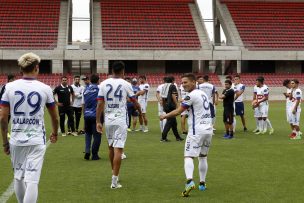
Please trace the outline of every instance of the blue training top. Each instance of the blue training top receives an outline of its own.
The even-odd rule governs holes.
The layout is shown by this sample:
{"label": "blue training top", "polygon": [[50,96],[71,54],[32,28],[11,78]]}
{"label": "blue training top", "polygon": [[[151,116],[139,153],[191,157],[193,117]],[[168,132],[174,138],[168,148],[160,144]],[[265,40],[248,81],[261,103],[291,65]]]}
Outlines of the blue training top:
{"label": "blue training top", "polygon": [[[132,88],[135,95],[138,91],[140,91],[139,87],[137,86],[132,85]],[[127,108],[130,108],[134,106],[135,105],[131,102],[127,102]]]}
{"label": "blue training top", "polygon": [[85,88],[85,90],[83,94],[84,100],[84,118],[96,118],[96,112],[97,102],[97,98],[99,90],[98,85],[96,84],[90,84],[89,86]]}

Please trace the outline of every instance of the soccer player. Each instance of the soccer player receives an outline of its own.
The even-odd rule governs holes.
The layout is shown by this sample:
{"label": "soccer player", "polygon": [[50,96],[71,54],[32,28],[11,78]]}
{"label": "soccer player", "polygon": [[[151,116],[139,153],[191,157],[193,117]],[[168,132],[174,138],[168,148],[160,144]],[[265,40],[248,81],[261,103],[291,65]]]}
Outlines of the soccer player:
{"label": "soccer player", "polygon": [[225,90],[224,88],[222,95],[218,98],[223,99],[223,105],[224,109],[223,116],[223,121],[225,125],[226,132],[224,136],[225,139],[231,139],[234,137],[233,133],[234,133],[233,129],[234,105],[234,91],[232,88],[232,84],[231,80],[225,80]]}
{"label": "soccer player", "polygon": [[[36,80],[39,72],[40,57],[32,53],[29,53],[22,56],[18,60],[18,64],[23,74],[23,78],[7,84],[1,102],[2,109],[0,118],[1,126],[1,131],[3,139],[4,154],[11,155],[11,161],[14,172],[14,189],[18,202],[23,203],[33,203],[37,202],[38,194],[38,186],[46,149],[46,139],[44,119],[44,107],[46,106],[50,115],[52,132],[49,140],[53,143],[57,142],[58,120],[57,113],[51,88],[43,83]],[[11,132],[11,137],[9,143],[7,138],[8,126],[8,115],[10,111],[12,119]]]}
{"label": "soccer player", "polygon": [[301,108],[302,92],[299,88],[299,81],[296,79],[292,79],[290,85],[291,83],[292,90],[291,94],[292,100],[292,104],[290,107],[290,123],[292,124],[293,130],[291,135],[290,138],[296,140],[301,139],[302,132],[301,134],[300,130],[300,126],[299,128],[300,120]]}
{"label": "soccer player", "polygon": [[[187,135],[188,133],[187,129],[186,128],[186,119],[188,118],[188,114],[189,112],[190,111],[186,110],[185,111],[181,113],[181,126],[182,134]],[[188,92],[184,91],[186,90],[184,89],[182,84],[181,84],[179,89],[180,91],[180,97],[181,95],[180,99],[181,97],[180,102],[182,103],[186,97],[187,95],[188,97]]]}
{"label": "soccer player", "polygon": [[208,96],[208,100],[210,101],[210,106],[211,116],[213,120],[215,117],[215,108],[214,110],[215,99],[216,95],[215,97],[216,90],[214,85],[210,83],[209,82],[209,76],[207,75],[203,75],[205,76],[198,76],[197,81],[198,79],[198,84],[197,88],[202,91],[204,91],[207,96]]}
{"label": "soccer player", "polygon": [[[136,126],[137,122],[138,114],[139,116],[137,109],[135,109],[133,102],[130,101],[130,99],[127,99],[128,118],[128,131],[135,131]],[[139,87],[137,85],[137,79],[135,78],[134,77],[131,81],[131,78],[126,78],[125,80],[129,82],[132,86],[132,88],[135,95],[139,90]],[[132,130],[131,127],[131,119],[132,121]]]}
{"label": "soccer player", "polygon": [[75,118],[75,121],[76,133],[80,134],[84,132],[80,131],[78,131],[79,127],[80,120],[82,112],[82,98],[84,90],[84,87],[80,85],[80,76],[74,76],[74,84],[71,85],[72,89],[73,87],[74,97],[74,101],[72,105],[73,110]]}
{"label": "soccer player", "polygon": [[[161,95],[162,89],[165,83],[166,79],[166,77],[164,77],[163,80],[164,83],[159,85],[157,88],[156,92],[156,96],[158,103],[158,116],[163,115],[165,113],[163,109],[163,104]],[[161,132],[162,134],[165,125],[166,123],[166,118],[165,120],[161,120],[160,122],[160,126]]]}
{"label": "soccer player", "polygon": [[[99,90],[98,86],[99,82],[99,76],[94,74],[90,77],[91,84],[87,87],[83,93],[82,102],[84,115],[85,137],[85,154],[84,159],[89,160],[92,152],[92,160],[99,160],[100,158],[98,155],[98,153],[101,141],[101,133],[97,132],[96,127],[96,113],[97,101],[96,99],[98,95]],[[102,114],[101,122],[103,123],[103,116]],[[94,140],[92,145],[92,136]]]}
{"label": "soccer player", "polygon": [[268,118],[268,112],[269,108],[268,99],[269,91],[268,86],[264,84],[264,77],[259,76],[256,80],[256,84],[254,87],[254,93],[253,97],[254,101],[257,101],[253,104],[253,108],[255,108],[255,114],[258,118],[258,132],[255,133],[258,134],[265,134],[267,131],[267,126],[269,126],[270,130],[269,134],[273,134],[274,131]]}
{"label": "soccer player", "polygon": [[75,133],[74,118],[73,113],[73,109],[71,105],[71,100],[74,101],[74,95],[73,88],[67,84],[67,78],[66,76],[62,76],[61,81],[62,79],[62,83],[53,90],[53,94],[58,96],[58,101],[56,101],[58,108],[59,112],[60,126],[62,136],[66,136],[65,131],[65,114],[67,114],[68,118],[68,123],[69,129],[70,127],[72,131],[71,135],[77,136],[77,133]]}
{"label": "soccer player", "polygon": [[[288,79],[287,79],[283,81],[283,86],[287,87],[286,88],[286,92],[282,94],[285,96],[286,100],[286,115],[287,121],[290,125],[291,127],[292,132],[293,130],[293,126],[291,122],[289,121],[292,119],[288,118],[291,116],[289,112],[291,108],[292,104],[292,96],[291,94],[292,90],[291,85],[291,81]],[[292,135],[291,133],[289,137],[292,137],[293,136],[293,132]]]}
{"label": "soccer player", "polygon": [[240,76],[238,75],[237,74],[234,78],[234,86],[235,98],[234,103],[235,101],[235,115],[239,117],[240,115],[243,126],[244,131],[247,131],[247,129],[244,114],[244,107],[243,98],[243,94],[245,90],[245,85],[240,83]]}
{"label": "soccer player", "polygon": [[108,141],[109,149],[109,156],[112,168],[112,179],[111,188],[114,189],[122,187],[118,180],[119,172],[121,164],[121,157],[125,144],[127,137],[127,130],[128,126],[127,119],[127,97],[129,97],[133,103],[141,116],[141,109],[135,97],[131,84],[123,79],[125,67],[124,63],[120,61],[113,63],[112,68],[113,73],[113,77],[106,80],[101,83],[99,87],[98,100],[96,115],[96,127],[98,132],[102,133],[103,126],[100,119],[102,114],[104,113],[105,120],[104,125]]}
{"label": "soccer player", "polygon": [[139,131],[148,132],[148,122],[146,113],[147,109],[148,102],[148,98],[150,87],[146,80],[146,76],[143,75],[139,77],[140,86],[139,84],[139,88],[141,90],[137,92],[136,96],[138,96],[138,100],[141,107],[142,115],[143,116],[139,116],[139,119],[140,127]]}
{"label": "soccer player", "polygon": [[182,78],[182,83],[185,91],[189,92],[188,97],[187,95],[181,105],[175,110],[167,114],[159,116],[161,120],[176,116],[180,114],[185,110],[189,110],[188,126],[190,126],[185,144],[184,153],[184,168],[187,180],[185,188],[181,196],[188,197],[191,190],[195,189],[195,184],[193,180],[194,164],[193,158],[198,157],[199,163],[198,167],[199,171],[200,182],[199,186],[199,190],[204,191],[206,188],[206,176],[208,167],[207,160],[207,156],[211,142],[213,130],[212,126],[212,122],[210,110],[210,103],[206,94],[196,88],[196,79],[195,75],[191,74],[185,74]]}

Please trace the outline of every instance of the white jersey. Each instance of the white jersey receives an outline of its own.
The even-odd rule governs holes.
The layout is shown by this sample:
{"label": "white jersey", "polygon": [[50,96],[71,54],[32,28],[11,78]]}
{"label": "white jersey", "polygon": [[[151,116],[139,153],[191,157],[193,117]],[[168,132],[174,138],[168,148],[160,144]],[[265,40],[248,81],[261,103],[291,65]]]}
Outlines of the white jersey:
{"label": "white jersey", "polygon": [[[254,92],[256,95],[256,97],[257,101],[261,101],[264,97],[269,95],[269,90],[267,85],[263,85],[262,87],[257,87],[255,84],[254,88]],[[261,105],[259,106],[264,105],[268,105],[268,100],[265,101],[259,104]]]}
{"label": "white jersey", "polygon": [[12,119],[10,144],[17,146],[23,146],[42,145],[46,143],[45,127],[44,120],[44,107],[54,107],[55,105],[54,99],[51,87],[45,84],[34,79],[24,79],[26,78],[17,80],[6,85],[6,90],[3,95],[1,102],[2,105],[6,105],[10,107],[10,112]]}
{"label": "white jersey", "polygon": [[[293,104],[292,99],[289,98],[291,97],[287,97],[286,100],[286,110],[292,109],[291,108]],[[287,88],[286,92],[287,94],[291,94],[292,90],[292,88]]]}
{"label": "white jersey", "polygon": [[131,84],[124,80],[120,78],[109,78],[102,82],[99,87],[98,100],[104,100],[105,102],[104,114],[105,120],[105,125],[127,125],[127,97],[131,98],[135,98],[135,97]]}
{"label": "white jersey", "polygon": [[185,91],[184,87],[181,85],[180,88],[181,98],[183,99],[187,96],[188,96],[189,93]]}
{"label": "white jersey", "polygon": [[140,84],[139,87],[140,91],[145,90],[145,93],[144,94],[139,96],[138,98],[139,102],[144,102],[142,101],[147,102],[148,102],[148,98],[150,87],[148,83],[144,83],[146,84]]}
{"label": "white jersey", "polygon": [[158,92],[160,97],[161,97],[162,89],[164,85],[165,84],[162,84],[158,86],[157,89],[157,94]]}
{"label": "white jersey", "polygon": [[196,89],[191,92],[187,96],[182,103],[182,105],[184,108],[189,110],[188,120],[188,124],[189,128],[188,135],[194,139],[199,139],[199,135],[212,133],[212,120],[210,110],[210,104],[207,96],[204,92],[197,89]]}
{"label": "white jersey", "polygon": [[205,83],[199,84],[197,85],[198,89],[204,92],[205,92],[210,103],[213,103],[213,99],[212,99],[215,92],[215,86],[207,82],[203,82]]}
{"label": "white jersey", "polygon": [[300,102],[297,108],[297,111],[301,110],[301,106],[299,105],[301,105],[302,95],[302,91],[298,88],[292,91],[292,102],[291,109],[292,107],[291,112],[295,106],[297,100],[301,101]]}
{"label": "white jersey", "polygon": [[74,84],[70,86],[74,89],[73,90],[75,95],[74,102],[72,105],[73,107],[77,107],[78,108],[82,107],[82,96],[84,91],[84,87],[80,85],[78,86],[77,86]]}
{"label": "white jersey", "polygon": [[[235,85],[235,83],[233,88],[235,93],[242,91],[246,90],[245,89],[245,85],[244,85],[240,83],[240,84]],[[234,101],[237,102],[243,102],[244,98],[243,100],[243,93]]]}

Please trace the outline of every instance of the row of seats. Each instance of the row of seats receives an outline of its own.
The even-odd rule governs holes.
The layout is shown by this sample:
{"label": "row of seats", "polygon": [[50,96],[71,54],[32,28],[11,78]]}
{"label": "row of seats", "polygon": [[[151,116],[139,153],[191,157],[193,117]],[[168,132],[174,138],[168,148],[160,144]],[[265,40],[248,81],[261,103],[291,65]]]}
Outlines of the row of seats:
{"label": "row of seats", "polygon": [[161,50],[199,50],[201,46],[189,7],[189,2],[194,4],[194,0],[154,0],[150,1],[140,0],[133,0],[129,1],[119,0],[102,0],[101,5],[102,30],[103,44],[104,48],[110,50],[120,49]]}
{"label": "row of seats", "polygon": [[46,0],[0,0],[0,49],[28,49],[26,48],[35,49],[54,49],[57,45],[59,21],[60,5],[60,0],[44,1]]}
{"label": "row of seats", "polygon": [[241,38],[244,44],[248,49],[257,50],[261,49],[264,50],[295,50],[304,49],[304,2],[260,1],[247,1],[225,0],[221,0],[221,3],[226,4],[234,22],[239,32]]}

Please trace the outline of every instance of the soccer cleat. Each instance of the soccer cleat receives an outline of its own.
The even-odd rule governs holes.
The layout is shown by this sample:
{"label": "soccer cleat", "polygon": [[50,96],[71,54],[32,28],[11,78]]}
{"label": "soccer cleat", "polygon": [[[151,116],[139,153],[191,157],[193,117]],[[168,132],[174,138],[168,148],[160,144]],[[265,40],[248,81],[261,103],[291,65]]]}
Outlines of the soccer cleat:
{"label": "soccer cleat", "polygon": [[266,129],[262,131],[261,134],[266,134],[267,133],[267,129]]}
{"label": "soccer cleat", "polygon": [[145,133],[149,132],[148,127],[145,127],[143,130],[144,134]]}
{"label": "soccer cleat", "polygon": [[84,159],[89,160],[90,158],[90,153],[85,153],[84,158]]}
{"label": "soccer cleat", "polygon": [[195,189],[195,184],[193,180],[189,183],[187,185],[186,183],[185,189],[182,193],[183,198],[184,197],[188,197],[190,192],[191,192],[191,190]]}
{"label": "soccer cleat", "polygon": [[129,132],[133,131],[129,128],[126,130]]}
{"label": "soccer cleat", "polygon": [[255,134],[257,135],[262,134],[263,134],[263,131],[258,130]]}
{"label": "soccer cleat", "polygon": [[10,138],[10,133],[7,133],[7,137]]}
{"label": "soccer cleat", "polygon": [[97,155],[92,155],[92,160],[100,160],[100,157]]}
{"label": "soccer cleat", "polygon": [[140,129],[136,129],[135,132],[143,131],[143,129],[139,128]]}
{"label": "soccer cleat", "polygon": [[122,188],[122,185],[121,184],[117,182],[116,184],[112,183],[110,187],[112,189],[117,189]]}
{"label": "soccer cleat", "polygon": [[71,135],[77,137],[78,135],[78,133],[76,132],[72,132]]}
{"label": "soccer cleat", "polygon": [[66,133],[62,133],[62,137],[68,136],[66,134]]}
{"label": "soccer cleat", "polygon": [[296,135],[296,133],[292,132],[289,136],[289,138],[294,138]]}
{"label": "soccer cleat", "polygon": [[200,182],[199,189],[201,191],[205,191],[207,188],[206,183],[201,184]]}
{"label": "soccer cleat", "polygon": [[223,138],[226,139],[231,135],[228,134],[224,134]]}
{"label": "soccer cleat", "polygon": [[259,129],[257,127],[254,131],[253,129],[253,133],[255,133],[259,132]]}
{"label": "soccer cleat", "polygon": [[161,139],[160,142],[170,142],[170,140],[166,139]]}
{"label": "soccer cleat", "polygon": [[186,131],[185,131],[181,134],[186,135],[189,133]]}
{"label": "soccer cleat", "polygon": [[302,139],[300,135],[297,135],[291,138],[289,139],[294,140],[298,140]]}
{"label": "soccer cleat", "polygon": [[180,137],[175,139],[177,140],[175,141],[183,141],[184,139]]}
{"label": "soccer cleat", "polygon": [[243,132],[245,132],[249,131],[248,130],[245,126],[243,130],[245,131]]}
{"label": "soccer cleat", "polygon": [[272,135],[274,133],[274,129],[272,127],[269,132],[269,135]]}
{"label": "soccer cleat", "polygon": [[121,158],[122,160],[127,158],[127,156],[123,153],[122,152]]}

